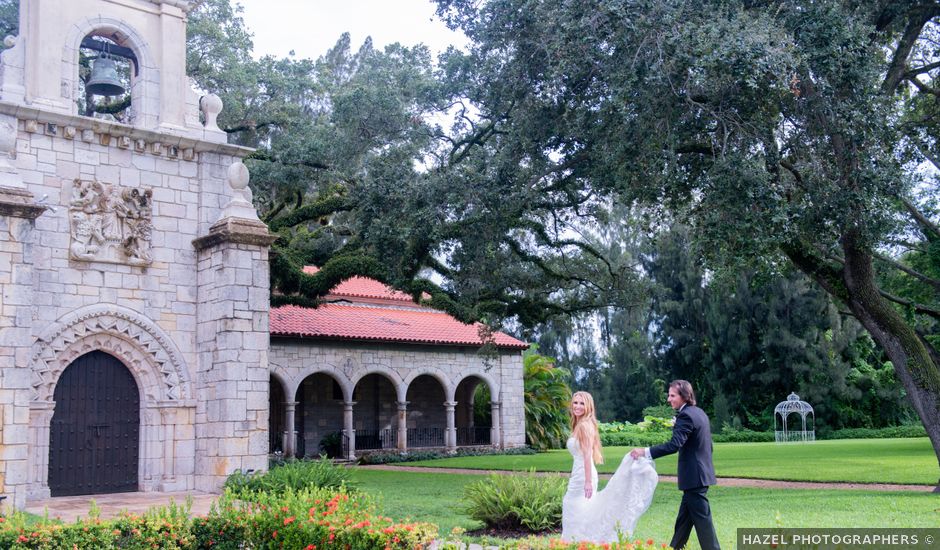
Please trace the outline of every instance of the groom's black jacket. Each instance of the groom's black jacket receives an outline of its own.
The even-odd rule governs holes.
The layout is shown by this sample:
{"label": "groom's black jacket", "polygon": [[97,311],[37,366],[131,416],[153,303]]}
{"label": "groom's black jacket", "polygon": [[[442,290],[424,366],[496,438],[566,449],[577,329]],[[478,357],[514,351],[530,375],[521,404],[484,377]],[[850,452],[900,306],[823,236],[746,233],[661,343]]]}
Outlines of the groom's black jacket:
{"label": "groom's black jacket", "polygon": [[704,411],[696,406],[686,405],[677,415],[673,429],[673,435],[670,441],[650,448],[650,456],[655,459],[678,451],[678,488],[682,491],[717,484],[712,459],[712,440],[708,418]]}

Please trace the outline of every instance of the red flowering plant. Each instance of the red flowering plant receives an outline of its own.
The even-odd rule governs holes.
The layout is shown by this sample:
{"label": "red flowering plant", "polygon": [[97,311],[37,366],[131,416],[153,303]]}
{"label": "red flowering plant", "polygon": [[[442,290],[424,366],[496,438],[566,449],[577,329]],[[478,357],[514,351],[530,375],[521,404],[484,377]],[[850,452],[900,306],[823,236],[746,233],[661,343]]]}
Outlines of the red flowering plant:
{"label": "red flowering plant", "polygon": [[237,501],[231,493],[224,495],[208,516],[194,520],[194,534],[202,548],[238,548],[238,542],[257,548],[276,548],[319,549],[339,548],[351,550],[382,548],[414,548],[428,545],[437,536],[437,528],[433,524],[397,522],[377,514],[371,501],[365,494],[348,492],[345,488],[335,489],[310,488],[298,491],[288,490],[276,495],[264,492],[240,493]]}
{"label": "red flowering plant", "polygon": [[116,538],[116,548],[135,550],[141,549],[179,550],[193,548],[194,538],[191,531],[191,522],[190,518],[191,500],[182,506],[172,502],[167,506],[154,508],[143,514],[124,513],[110,522]]}
{"label": "red flowering plant", "polygon": [[0,523],[0,548],[12,550],[22,550],[72,548],[100,548],[104,549],[119,548],[114,542],[118,537],[113,526],[94,515],[68,525],[46,518],[36,521],[35,518],[19,512],[13,512]]}

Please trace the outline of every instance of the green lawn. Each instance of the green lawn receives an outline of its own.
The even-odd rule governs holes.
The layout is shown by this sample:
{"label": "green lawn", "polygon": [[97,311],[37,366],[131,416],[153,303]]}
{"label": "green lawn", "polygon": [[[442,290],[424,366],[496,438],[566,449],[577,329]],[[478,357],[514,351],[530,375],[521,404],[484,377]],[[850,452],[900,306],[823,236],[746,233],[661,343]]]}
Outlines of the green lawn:
{"label": "green lawn", "polygon": [[[718,476],[782,480],[833,481],[868,483],[936,484],[940,476],[937,459],[927,438],[829,440],[803,444],[745,443],[715,443],[714,459]],[[501,455],[460,457],[408,463],[417,466],[455,468],[507,470],[570,471],[572,459],[565,449],[535,455]],[[612,472],[630,449],[625,447],[604,448],[605,464],[599,467],[600,472]],[[675,475],[676,471],[676,454],[655,461],[659,474]]]}
{"label": "green lawn", "polygon": [[[736,529],[740,527],[856,527],[932,527],[940,524],[940,497],[929,493],[826,490],[800,490],[715,487],[709,493],[720,542],[724,548],[732,549]],[[362,490],[377,497],[382,513],[400,519],[409,518],[436,523],[444,536],[457,526],[470,530],[481,526],[460,512],[460,497],[465,484],[482,479],[479,475],[444,474],[383,471],[355,469],[354,478]],[[657,490],[652,506],[640,522],[635,537],[669,542],[681,494],[673,483],[661,483]]]}

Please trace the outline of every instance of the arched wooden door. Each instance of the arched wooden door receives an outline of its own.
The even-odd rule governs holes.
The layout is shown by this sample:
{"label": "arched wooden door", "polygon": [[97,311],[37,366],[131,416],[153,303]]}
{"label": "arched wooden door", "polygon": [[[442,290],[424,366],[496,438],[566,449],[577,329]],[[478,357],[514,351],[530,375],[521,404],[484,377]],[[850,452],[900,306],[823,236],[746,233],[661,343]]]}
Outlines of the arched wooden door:
{"label": "arched wooden door", "polygon": [[138,388],[133,376],[121,362],[107,353],[94,351],[78,358],[63,371],[54,391],[55,408],[50,430],[49,485],[52,496],[60,496],[138,491],[139,424],[140,410]]}

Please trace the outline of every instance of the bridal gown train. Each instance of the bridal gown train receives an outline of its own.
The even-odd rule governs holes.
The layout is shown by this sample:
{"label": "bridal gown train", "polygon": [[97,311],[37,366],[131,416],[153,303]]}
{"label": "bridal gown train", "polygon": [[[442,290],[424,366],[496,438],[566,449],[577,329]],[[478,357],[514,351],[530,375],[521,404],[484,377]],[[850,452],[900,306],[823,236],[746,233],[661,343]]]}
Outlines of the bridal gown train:
{"label": "bridal gown train", "polygon": [[616,542],[618,530],[628,536],[632,534],[640,517],[650,506],[658,480],[653,461],[645,457],[635,460],[627,454],[603,490],[597,491],[597,470],[591,465],[591,484],[595,492],[590,500],[584,497],[585,475],[582,454],[577,439],[569,438],[566,445],[574,460],[573,466],[566,493],[563,499],[562,541]]}

